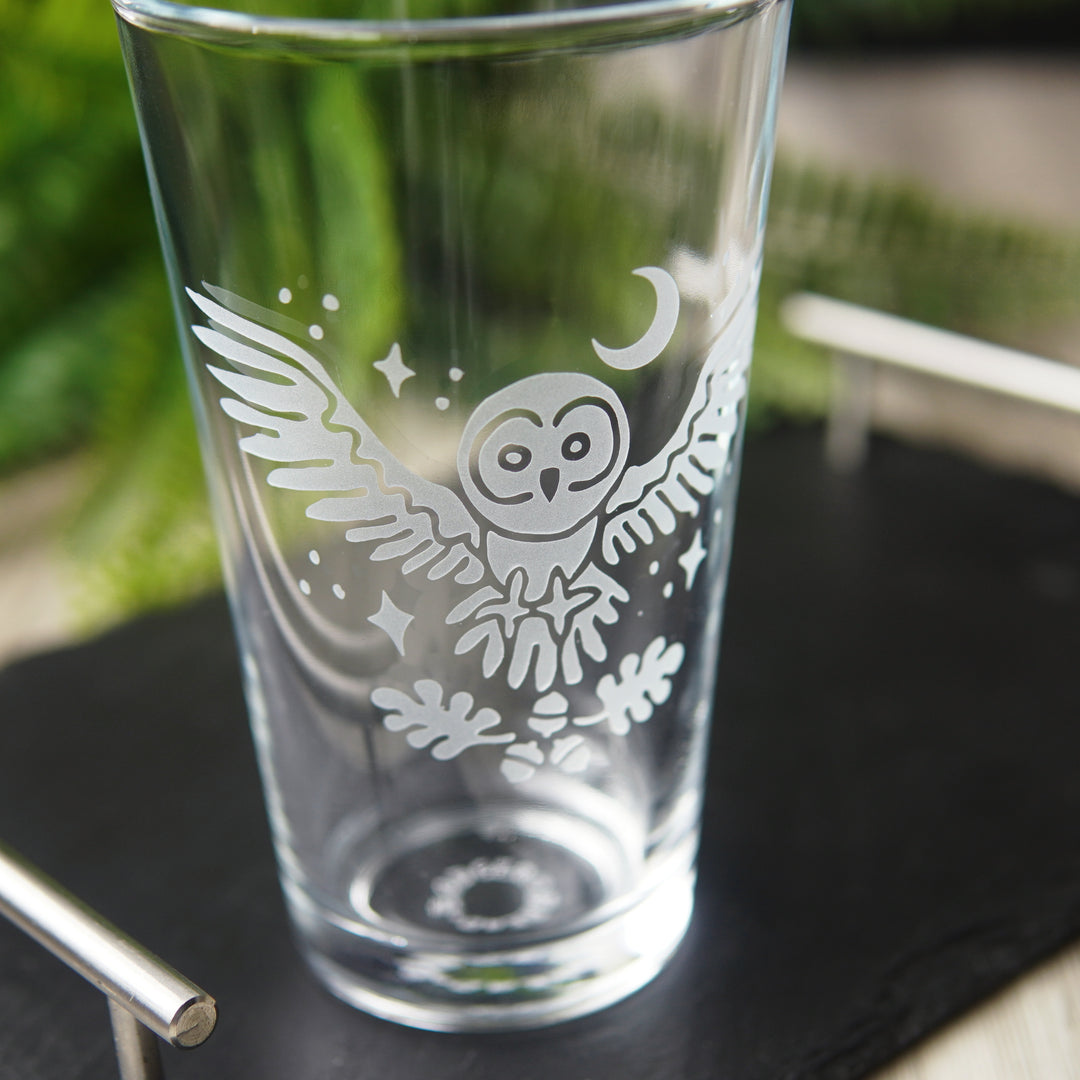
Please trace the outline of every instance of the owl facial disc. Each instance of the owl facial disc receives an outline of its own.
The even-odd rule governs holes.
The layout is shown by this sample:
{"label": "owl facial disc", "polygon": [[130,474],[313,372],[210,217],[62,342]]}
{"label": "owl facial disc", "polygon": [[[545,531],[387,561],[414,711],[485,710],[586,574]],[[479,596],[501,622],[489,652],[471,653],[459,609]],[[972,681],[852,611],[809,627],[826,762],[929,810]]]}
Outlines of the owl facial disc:
{"label": "owl facial disc", "polygon": [[517,537],[559,536],[587,521],[619,479],[628,453],[629,428],[624,407],[615,392],[599,380],[580,373],[547,373],[524,378],[486,398],[475,410],[466,425],[458,450],[458,471],[466,495],[479,514],[501,533]]}

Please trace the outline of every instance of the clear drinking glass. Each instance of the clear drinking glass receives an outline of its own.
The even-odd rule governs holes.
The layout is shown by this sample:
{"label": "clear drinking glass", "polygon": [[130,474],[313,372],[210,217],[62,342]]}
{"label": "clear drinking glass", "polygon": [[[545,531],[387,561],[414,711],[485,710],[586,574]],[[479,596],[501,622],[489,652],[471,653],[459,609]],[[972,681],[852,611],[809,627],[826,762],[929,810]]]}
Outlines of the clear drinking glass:
{"label": "clear drinking glass", "polygon": [[306,959],[335,994],[370,1012],[416,1026],[452,1030],[536,1027],[615,1002],[653,977],[678,944],[690,917],[704,766],[752,338],[774,120],[790,5],[784,0],[673,0],[509,10],[498,0],[396,0],[388,7],[267,0],[241,13],[146,0],[115,0],[190,379],[284,893]]}

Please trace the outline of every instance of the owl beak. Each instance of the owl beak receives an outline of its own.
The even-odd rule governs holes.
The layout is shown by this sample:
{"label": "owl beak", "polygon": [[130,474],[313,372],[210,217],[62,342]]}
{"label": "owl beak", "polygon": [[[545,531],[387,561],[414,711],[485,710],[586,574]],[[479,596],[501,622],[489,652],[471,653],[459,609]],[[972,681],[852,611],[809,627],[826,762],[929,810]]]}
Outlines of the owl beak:
{"label": "owl beak", "polygon": [[550,504],[558,488],[560,479],[560,473],[558,468],[544,468],[540,474],[539,480],[541,490]]}

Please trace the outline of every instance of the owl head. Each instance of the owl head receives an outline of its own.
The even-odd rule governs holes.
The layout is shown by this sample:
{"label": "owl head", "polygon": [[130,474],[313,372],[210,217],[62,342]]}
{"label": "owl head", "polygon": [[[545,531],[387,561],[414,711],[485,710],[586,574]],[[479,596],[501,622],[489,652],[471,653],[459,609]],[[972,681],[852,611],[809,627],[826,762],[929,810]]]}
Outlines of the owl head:
{"label": "owl head", "polygon": [[612,389],[589,375],[559,372],[530,376],[501,389],[481,402],[468,420],[459,445],[457,465],[464,491],[477,512],[497,530],[513,537],[552,537],[569,532],[592,515],[619,479],[628,454],[629,427],[624,407]]}

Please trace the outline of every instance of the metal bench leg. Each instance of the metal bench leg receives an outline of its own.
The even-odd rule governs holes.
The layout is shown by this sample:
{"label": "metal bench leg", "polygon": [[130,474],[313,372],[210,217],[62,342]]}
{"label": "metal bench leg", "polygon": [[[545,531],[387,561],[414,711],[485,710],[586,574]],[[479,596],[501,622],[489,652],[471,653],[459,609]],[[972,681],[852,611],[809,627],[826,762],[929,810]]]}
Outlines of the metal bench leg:
{"label": "metal bench leg", "polygon": [[108,1004],[119,1069],[120,1080],[163,1080],[164,1075],[159,1050],[157,1036],[142,1024],[125,1008],[110,998]]}
{"label": "metal bench leg", "polygon": [[828,465],[837,472],[851,472],[862,466],[867,456],[873,404],[874,366],[872,361],[844,353],[838,353],[834,355],[831,398],[825,436],[825,454]]}

